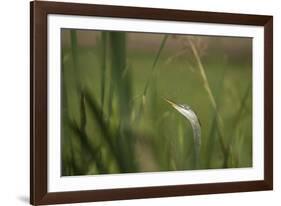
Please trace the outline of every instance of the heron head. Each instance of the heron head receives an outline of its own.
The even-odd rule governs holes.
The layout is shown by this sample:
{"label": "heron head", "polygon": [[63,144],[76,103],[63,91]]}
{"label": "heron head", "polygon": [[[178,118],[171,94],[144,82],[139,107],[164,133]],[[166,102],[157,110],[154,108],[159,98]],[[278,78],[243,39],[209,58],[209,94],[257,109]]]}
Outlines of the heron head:
{"label": "heron head", "polygon": [[182,115],[189,119],[191,121],[193,121],[198,120],[199,124],[200,126],[201,124],[198,117],[197,118],[197,114],[192,110],[190,106],[183,104],[178,104],[166,98],[163,99],[167,102]]}
{"label": "heron head", "polygon": [[187,105],[182,104],[178,104],[166,98],[163,99],[170,104],[170,105],[181,113],[184,114],[182,113],[188,112],[191,108]]}

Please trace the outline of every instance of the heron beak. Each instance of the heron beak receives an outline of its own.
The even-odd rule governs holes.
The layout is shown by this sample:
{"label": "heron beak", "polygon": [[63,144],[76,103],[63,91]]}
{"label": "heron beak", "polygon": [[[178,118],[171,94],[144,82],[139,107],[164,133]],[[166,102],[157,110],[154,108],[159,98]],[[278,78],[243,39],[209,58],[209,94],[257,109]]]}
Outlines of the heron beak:
{"label": "heron beak", "polygon": [[179,107],[178,106],[177,104],[170,100],[166,98],[163,98],[164,100],[170,104],[175,108]]}

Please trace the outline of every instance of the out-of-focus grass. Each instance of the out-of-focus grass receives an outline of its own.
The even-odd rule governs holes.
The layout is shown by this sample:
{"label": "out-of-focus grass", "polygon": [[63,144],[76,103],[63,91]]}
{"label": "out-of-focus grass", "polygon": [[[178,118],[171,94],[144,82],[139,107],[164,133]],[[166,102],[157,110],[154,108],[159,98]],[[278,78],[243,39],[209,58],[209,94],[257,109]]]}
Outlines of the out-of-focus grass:
{"label": "out-of-focus grass", "polygon": [[[252,163],[252,128],[251,66],[250,61],[229,62],[226,58],[219,58],[224,55],[224,51],[217,51],[200,58],[213,100],[210,99],[198,67],[196,58],[192,53],[192,49],[186,54],[182,51],[183,58],[177,58],[172,61],[166,61],[176,54],[166,46],[169,36],[159,35],[158,42],[154,50],[145,50],[129,48],[127,34],[123,32],[97,32],[95,46],[89,47],[82,47],[78,45],[79,39],[75,30],[65,30],[70,36],[70,45],[62,47],[62,135],[62,175],[76,175],[139,172],[155,171],[188,170],[195,169],[192,129],[186,120],[163,101],[162,97],[168,97],[179,103],[188,104],[196,111],[202,124],[202,144],[199,169],[242,167],[250,167]],[[224,134],[223,139],[227,151],[222,148],[218,123],[218,113],[223,123]],[[212,100],[217,105],[215,109]]]}

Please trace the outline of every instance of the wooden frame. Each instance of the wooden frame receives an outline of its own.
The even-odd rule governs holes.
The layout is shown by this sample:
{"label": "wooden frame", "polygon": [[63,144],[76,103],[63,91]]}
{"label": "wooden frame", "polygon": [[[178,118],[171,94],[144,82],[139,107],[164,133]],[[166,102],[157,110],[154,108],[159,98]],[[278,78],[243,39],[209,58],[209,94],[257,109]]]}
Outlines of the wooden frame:
{"label": "wooden frame", "polygon": [[[30,116],[31,120],[30,127],[30,164],[30,202],[35,205],[42,204],[70,203],[96,201],[115,200],[139,198],[146,198],[203,194],[268,190],[272,190],[273,186],[273,78],[273,16],[268,16],[237,14],[205,12],[174,10],[143,8],[81,4],[68,3],[46,2],[31,2],[30,9],[30,43],[31,52],[30,61],[31,65],[30,86],[31,90],[30,99]],[[200,22],[245,25],[255,25],[264,27],[264,180],[260,181],[249,181],[243,182],[221,183],[186,185],[164,186],[136,188],[114,189],[68,192],[48,193],[47,188],[47,14],[54,14],[77,15],[145,19]]]}

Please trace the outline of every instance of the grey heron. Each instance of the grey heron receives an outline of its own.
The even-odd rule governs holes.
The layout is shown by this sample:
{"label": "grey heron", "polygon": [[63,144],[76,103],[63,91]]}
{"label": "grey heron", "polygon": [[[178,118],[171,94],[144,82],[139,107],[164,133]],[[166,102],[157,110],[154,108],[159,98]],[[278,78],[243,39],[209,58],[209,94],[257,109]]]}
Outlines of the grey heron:
{"label": "grey heron", "polygon": [[182,104],[178,104],[166,98],[163,99],[167,102],[175,109],[187,119],[190,123],[192,127],[193,131],[193,135],[195,150],[195,160],[196,168],[198,167],[200,150],[201,144],[201,125],[198,117],[194,111],[192,110],[190,106]]}

